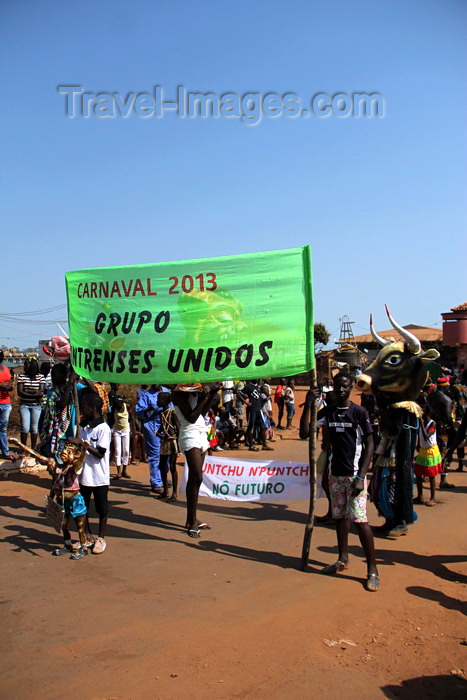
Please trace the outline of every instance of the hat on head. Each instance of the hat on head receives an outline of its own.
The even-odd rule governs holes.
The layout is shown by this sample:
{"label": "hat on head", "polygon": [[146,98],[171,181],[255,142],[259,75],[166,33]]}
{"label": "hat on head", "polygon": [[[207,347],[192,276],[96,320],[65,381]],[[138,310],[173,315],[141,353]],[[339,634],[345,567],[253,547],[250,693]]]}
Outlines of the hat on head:
{"label": "hat on head", "polygon": [[438,386],[447,386],[449,385],[449,381],[447,377],[444,377],[442,376],[438,378],[437,383]]}
{"label": "hat on head", "polygon": [[177,384],[175,387],[174,391],[192,392],[193,393],[200,392],[204,389],[203,388],[201,383],[196,383],[192,384]]}

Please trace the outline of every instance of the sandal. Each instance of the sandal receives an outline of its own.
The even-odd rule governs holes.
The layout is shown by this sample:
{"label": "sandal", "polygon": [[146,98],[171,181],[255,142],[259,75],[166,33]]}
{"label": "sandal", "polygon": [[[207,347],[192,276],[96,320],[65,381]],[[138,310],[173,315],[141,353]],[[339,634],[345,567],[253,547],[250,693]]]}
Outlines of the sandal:
{"label": "sandal", "polygon": [[369,573],[365,584],[366,591],[375,592],[379,590],[380,586],[380,581],[379,577],[377,573],[371,573],[370,575]]}
{"label": "sandal", "polygon": [[251,451],[255,451],[253,452],[259,451],[259,448],[256,446],[250,446],[249,449]]}
{"label": "sandal", "polygon": [[192,538],[199,538],[200,536],[200,530],[198,529],[188,529],[187,532],[188,536]]}
{"label": "sandal", "polygon": [[19,457],[20,456],[16,457],[15,456],[8,454],[10,455],[2,455],[0,458],[6,461],[12,461],[10,462],[16,461]]}
{"label": "sandal", "polygon": [[88,554],[88,553],[87,549],[80,547],[77,551],[73,552],[69,558],[72,560],[78,560],[82,558]]}
{"label": "sandal", "polygon": [[328,565],[322,569],[322,573],[328,575],[333,575],[349,568],[349,564],[338,560],[335,563]]}
{"label": "sandal", "polygon": [[[195,531],[195,529],[200,530],[204,529],[207,530],[211,530],[212,528],[206,522],[202,522],[197,524],[197,528],[193,528]],[[189,526],[187,525],[185,525],[185,529],[189,530]]]}

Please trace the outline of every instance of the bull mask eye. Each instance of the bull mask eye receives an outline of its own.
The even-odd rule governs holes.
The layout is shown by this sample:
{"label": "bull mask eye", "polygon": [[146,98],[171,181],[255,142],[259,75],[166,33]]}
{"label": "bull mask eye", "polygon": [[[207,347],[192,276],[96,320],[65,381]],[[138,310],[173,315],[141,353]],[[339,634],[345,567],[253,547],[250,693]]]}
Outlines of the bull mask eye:
{"label": "bull mask eye", "polygon": [[385,360],[385,364],[389,365],[394,367],[399,365],[402,361],[402,358],[398,355],[391,355]]}

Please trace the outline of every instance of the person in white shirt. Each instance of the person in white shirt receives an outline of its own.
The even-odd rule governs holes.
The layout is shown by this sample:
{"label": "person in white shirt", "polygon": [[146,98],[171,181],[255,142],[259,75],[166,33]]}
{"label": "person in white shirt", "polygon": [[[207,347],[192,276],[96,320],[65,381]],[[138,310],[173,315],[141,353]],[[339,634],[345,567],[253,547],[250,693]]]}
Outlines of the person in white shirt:
{"label": "person in white shirt", "polygon": [[80,438],[71,439],[78,444],[89,443],[83,468],[79,476],[80,491],[83,496],[88,513],[91,496],[93,496],[95,508],[99,518],[99,525],[98,536],[94,543],[93,554],[103,553],[106,547],[105,534],[107,523],[109,507],[108,502],[108,492],[110,481],[110,470],[109,459],[111,436],[111,430],[109,426],[104,420],[102,414],[103,401],[99,395],[90,393],[84,396],[81,403],[81,411],[83,418]]}

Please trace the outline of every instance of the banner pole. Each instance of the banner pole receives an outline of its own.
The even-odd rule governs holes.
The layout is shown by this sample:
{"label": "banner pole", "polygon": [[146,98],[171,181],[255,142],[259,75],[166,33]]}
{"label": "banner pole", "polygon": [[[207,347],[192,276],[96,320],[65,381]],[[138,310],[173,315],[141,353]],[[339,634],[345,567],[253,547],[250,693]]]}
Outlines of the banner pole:
{"label": "banner pole", "polygon": [[76,379],[73,383],[73,400],[75,408],[75,418],[74,433],[74,437],[78,437],[80,412],[79,403],[77,384]]}
{"label": "banner pole", "polygon": [[[310,420],[309,447],[310,488],[310,494],[308,518],[306,523],[302,549],[302,554],[300,570],[305,571],[308,563],[311,540],[313,531],[316,496],[317,472],[317,467],[315,454],[316,452],[316,438],[317,412],[316,401],[314,401],[311,411]],[[316,370],[315,368],[310,371],[310,389],[315,388],[317,379]]]}

